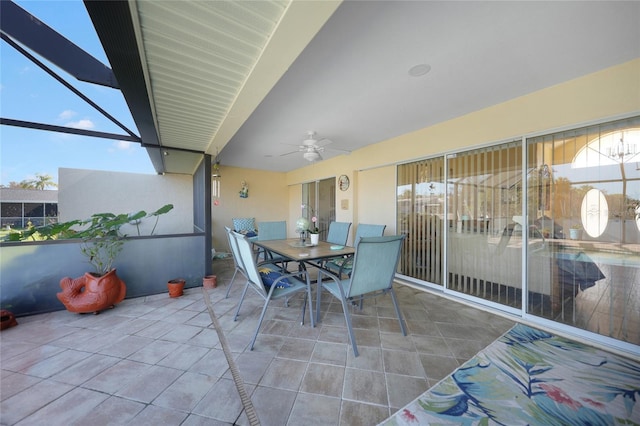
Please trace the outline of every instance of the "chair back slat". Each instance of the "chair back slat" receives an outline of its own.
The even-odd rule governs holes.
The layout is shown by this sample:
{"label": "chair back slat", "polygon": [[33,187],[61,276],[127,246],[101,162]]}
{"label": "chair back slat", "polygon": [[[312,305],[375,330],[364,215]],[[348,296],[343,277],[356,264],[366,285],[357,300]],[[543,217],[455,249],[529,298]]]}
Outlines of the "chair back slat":
{"label": "chair back slat", "polygon": [[383,236],[386,225],[370,224],[364,224],[362,223],[358,225],[354,239],[354,246],[356,246],[361,238],[366,237],[379,237]]}
{"label": "chair back slat", "polygon": [[258,226],[258,241],[275,240],[286,239],[287,237],[286,221],[272,221],[268,222],[259,222],[257,228]]}
{"label": "chair back slat", "polygon": [[225,225],[225,229],[227,233],[228,242],[232,255],[234,261],[235,267],[240,269],[244,272],[244,268],[240,261],[239,254],[236,241],[232,233],[233,233],[232,229],[226,226]]}
{"label": "chair back slat", "polygon": [[339,245],[346,245],[351,225],[351,222],[336,222],[334,221],[330,223],[326,240],[329,243]]}
{"label": "chair back slat", "polygon": [[253,288],[266,298],[267,294],[266,290],[262,282],[255,260],[251,242],[244,236],[235,232],[232,232],[233,236],[235,239],[241,263],[246,274],[248,281]]}
{"label": "chair back slat", "polygon": [[359,296],[366,293],[383,290],[391,288],[399,260],[401,249],[405,235],[395,235],[393,236],[369,237],[364,237],[359,240],[356,246],[356,251],[353,263],[353,268],[347,290],[347,297]]}

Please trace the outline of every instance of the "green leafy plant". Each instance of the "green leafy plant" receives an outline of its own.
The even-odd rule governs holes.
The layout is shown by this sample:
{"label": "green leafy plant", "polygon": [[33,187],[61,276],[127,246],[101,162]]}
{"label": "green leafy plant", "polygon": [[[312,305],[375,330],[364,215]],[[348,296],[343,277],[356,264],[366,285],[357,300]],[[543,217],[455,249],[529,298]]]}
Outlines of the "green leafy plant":
{"label": "green leafy plant", "polygon": [[34,240],[72,239],[82,239],[81,251],[89,260],[96,270],[95,275],[104,275],[112,269],[113,263],[123,248],[125,235],[121,231],[121,227],[127,224],[134,224],[140,236],[139,225],[143,219],[155,217],[155,221],[151,234],[152,236],[155,231],[160,215],[165,214],[173,209],[173,204],[168,204],[149,214],[142,210],[134,213],[115,214],[111,213],[98,213],[85,220],[74,220],[66,222],[46,225],[41,227],[31,227],[24,231],[12,232],[9,237],[9,241]]}

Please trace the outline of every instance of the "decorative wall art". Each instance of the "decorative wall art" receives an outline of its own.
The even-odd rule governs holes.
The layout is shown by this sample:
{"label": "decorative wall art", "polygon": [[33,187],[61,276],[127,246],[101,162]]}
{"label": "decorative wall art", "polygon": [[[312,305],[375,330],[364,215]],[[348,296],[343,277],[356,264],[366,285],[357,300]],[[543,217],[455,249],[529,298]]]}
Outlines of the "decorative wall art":
{"label": "decorative wall art", "polygon": [[242,181],[241,184],[241,189],[239,192],[240,199],[241,198],[248,198],[248,186],[246,182],[247,181]]}

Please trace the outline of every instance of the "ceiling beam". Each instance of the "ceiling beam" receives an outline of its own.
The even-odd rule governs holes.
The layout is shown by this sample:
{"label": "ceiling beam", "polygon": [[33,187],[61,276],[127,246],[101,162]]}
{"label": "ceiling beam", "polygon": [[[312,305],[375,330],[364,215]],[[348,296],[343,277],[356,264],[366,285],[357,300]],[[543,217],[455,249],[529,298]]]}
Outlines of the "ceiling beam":
{"label": "ceiling beam", "polygon": [[0,15],[1,31],[20,43],[53,63],[73,76],[78,80],[113,88],[119,88],[118,83],[111,69],[72,42],[20,7],[12,1],[2,0],[0,4]]}
{"label": "ceiling beam", "polygon": [[110,63],[120,85],[123,95],[138,129],[143,143],[146,148],[156,172],[160,174],[166,171],[164,160],[161,150],[161,144],[157,131],[146,80],[133,22],[129,1],[123,1],[83,0]]}
{"label": "ceiling beam", "polygon": [[61,126],[47,124],[20,120],[6,118],[2,117],[0,120],[0,125],[5,125],[40,130],[51,131],[61,133],[74,134],[78,135],[95,137],[107,139],[127,141],[141,143],[140,138],[134,135],[128,135],[105,132]]}

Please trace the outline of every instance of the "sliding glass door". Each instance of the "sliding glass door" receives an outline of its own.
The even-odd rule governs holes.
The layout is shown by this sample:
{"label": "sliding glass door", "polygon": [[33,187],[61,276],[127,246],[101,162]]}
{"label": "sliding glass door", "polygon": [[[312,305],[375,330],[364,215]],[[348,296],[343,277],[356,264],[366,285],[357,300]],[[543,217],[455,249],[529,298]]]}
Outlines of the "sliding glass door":
{"label": "sliding glass door", "polygon": [[640,345],[640,117],[541,136],[527,140],[528,159],[527,166],[530,171],[528,199],[529,215],[546,240],[546,251],[528,253],[529,265],[527,283],[530,289],[540,285],[539,257],[546,257],[549,273],[540,292],[533,294],[528,304],[528,313],[537,316],[631,343]]}
{"label": "sliding glass door", "polygon": [[635,345],[640,344],[640,116],[621,120],[503,143],[397,166],[397,229],[406,236],[400,263],[400,273],[405,277],[431,285],[436,284],[450,291],[500,309],[534,319],[552,321]]}
{"label": "sliding glass door", "polygon": [[447,253],[447,288],[469,295],[514,308],[520,308],[522,299],[522,262],[523,234],[527,228],[522,221],[522,157],[521,140],[451,155],[447,159],[448,174],[447,181],[448,214]]}
{"label": "sliding glass door", "polygon": [[326,240],[329,223],[335,220],[335,204],[336,178],[329,178],[323,180],[302,184],[302,204],[303,208],[302,215],[310,220],[313,215],[318,219],[317,226],[319,228],[320,240]]}
{"label": "sliding glass door", "polygon": [[398,166],[397,175],[397,230],[407,236],[402,251],[399,270],[403,275],[420,280],[435,284],[442,285],[443,259],[442,243],[445,206],[444,166],[444,157],[431,159]]}

